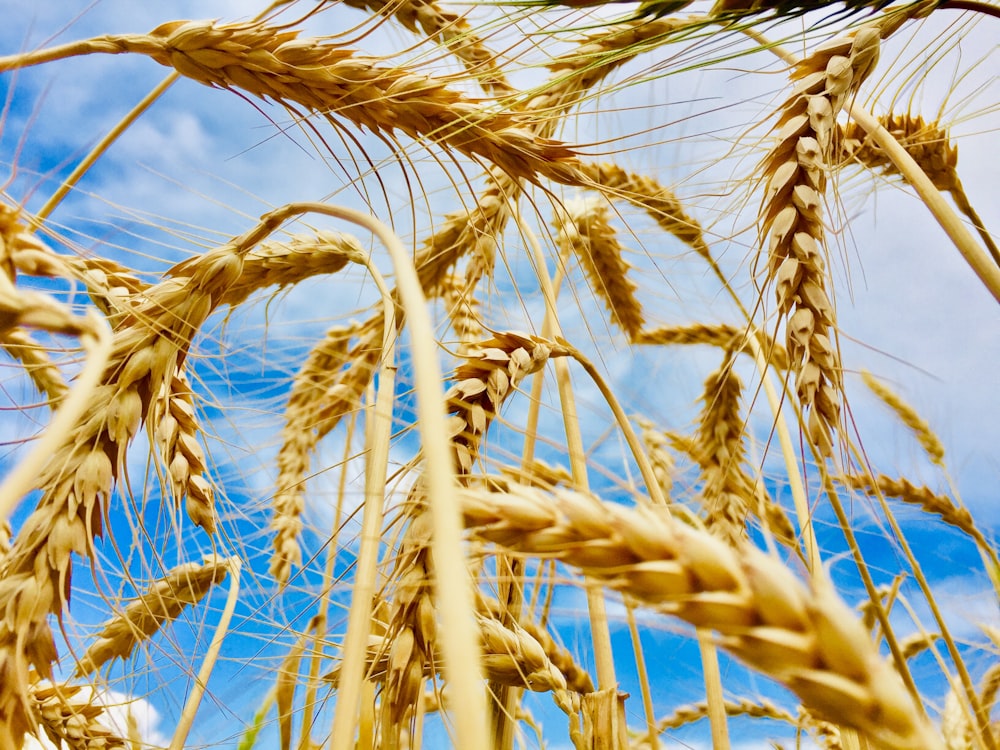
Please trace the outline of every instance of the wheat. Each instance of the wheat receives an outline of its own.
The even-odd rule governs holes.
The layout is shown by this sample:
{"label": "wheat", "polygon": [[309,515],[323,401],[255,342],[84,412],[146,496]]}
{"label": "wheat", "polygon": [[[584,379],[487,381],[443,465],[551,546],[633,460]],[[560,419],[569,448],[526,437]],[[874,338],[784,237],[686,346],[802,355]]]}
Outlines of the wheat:
{"label": "wheat", "polygon": [[927,423],[912,407],[867,371],[862,371],[862,378],[867,387],[899,417],[903,424],[912,431],[933,463],[941,467],[944,465],[944,448],[940,440]]}
{"label": "wheat", "polygon": [[773,559],[750,547],[732,548],[712,536],[677,523],[651,507],[632,510],[562,489],[548,495],[529,488],[510,487],[506,492],[467,491],[462,494],[466,523],[472,535],[524,554],[557,558],[580,569],[582,573],[700,628],[716,630],[722,646],[753,667],[787,685],[815,715],[861,730],[888,748],[942,747],[940,740],[913,705],[896,674],[881,658],[857,621],[824,583],[807,590],[790,572]]}
{"label": "wheat", "polygon": [[230,562],[212,557],[201,563],[186,563],[172,569],[162,578],[156,581],[140,596],[129,601],[125,607],[103,626],[76,665],[75,676],[80,677],[97,670],[113,659],[128,659],[139,643],[149,640],[166,623],[175,620],[186,607],[196,604],[204,598],[213,585],[221,583],[230,567]]}
{"label": "wheat", "polygon": [[46,351],[39,342],[35,341],[27,331],[19,328],[13,328],[0,335],[0,346],[13,358],[19,361],[37,389],[46,399],[49,407],[56,408],[65,396],[69,389],[59,370],[51,360]]}
{"label": "wheat", "polygon": [[34,683],[31,690],[33,709],[47,737],[58,747],[67,747],[71,750],[124,750],[128,747],[126,740],[101,723],[100,719],[105,712],[105,708],[94,703],[95,693],[88,687],[77,685],[42,683]]}
{"label": "wheat", "polygon": [[[766,718],[795,724],[796,720],[794,716],[770,702],[746,699],[742,699],[738,701],[725,701],[725,708],[728,716],[748,716],[754,718]],[[707,703],[698,703],[693,705],[683,706],[675,710],[671,715],[659,720],[657,724],[657,732],[661,733],[671,729],[677,729],[686,725],[706,718],[708,714],[708,708]]]}
{"label": "wheat", "polygon": [[441,285],[445,302],[452,327],[458,337],[459,346],[457,352],[461,356],[470,353],[483,338],[484,332],[479,303],[470,290],[465,288],[462,278],[457,275],[453,274],[444,278]]}
{"label": "wheat", "polygon": [[682,326],[664,326],[640,331],[635,340],[635,344],[652,345],[693,345],[700,344],[711,345],[727,351],[731,351],[753,355],[754,349],[749,340],[750,335],[754,336],[767,357],[768,364],[780,370],[788,368],[788,355],[784,347],[775,341],[765,332],[753,327],[750,332],[725,324],[695,324]]}

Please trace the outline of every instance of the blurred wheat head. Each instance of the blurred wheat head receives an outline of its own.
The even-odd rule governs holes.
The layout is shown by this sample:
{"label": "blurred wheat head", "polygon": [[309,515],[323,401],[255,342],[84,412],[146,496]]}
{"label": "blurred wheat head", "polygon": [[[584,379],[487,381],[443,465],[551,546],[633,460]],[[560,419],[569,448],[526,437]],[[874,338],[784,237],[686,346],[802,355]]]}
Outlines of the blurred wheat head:
{"label": "blurred wheat head", "polygon": [[[996,135],[996,78],[980,81],[997,49],[970,63],[961,43],[995,32],[1000,6],[977,2],[713,3],[440,5],[432,0],[282,1],[249,20],[170,20],[128,33],[95,33],[5,50],[4,160],[11,174],[0,203],[0,332],[11,421],[0,496],[0,746],[353,748],[659,747],[682,741],[725,748],[749,742],[860,748],[997,748],[1000,734],[992,714],[1000,678],[995,619],[970,636],[944,608],[940,561],[912,540],[939,533],[956,550],[991,613],[1000,589],[995,527],[966,508],[933,427],[894,390],[853,362],[840,325],[867,248],[854,247],[857,197],[902,192],[941,226],[935,262],[972,268],[983,296],[1000,300],[1000,251],[962,182],[961,149],[950,128],[974,123],[968,142]],[[220,204],[232,235],[149,201],[121,209],[96,175],[107,160],[140,171],[124,145],[152,117],[205,115],[180,94],[249,110],[269,133],[239,158],[253,159],[273,139],[307,155],[318,179],[261,158],[261,174],[219,174],[219,197],[179,184],[185,210]],[[38,76],[109,54],[145,59],[168,71],[131,110],[101,111],[100,133],[55,146],[31,117]],[[872,461],[864,441],[895,419],[922,449],[922,481]],[[225,203],[269,187],[285,185],[254,216]],[[239,125],[215,116],[218,139],[237,136]],[[152,707],[162,718],[158,730],[136,719]],[[942,67],[953,92],[930,89]],[[114,77],[118,58],[92,70]],[[86,13],[63,34],[90,27]],[[738,67],[740,86],[719,86]]]}

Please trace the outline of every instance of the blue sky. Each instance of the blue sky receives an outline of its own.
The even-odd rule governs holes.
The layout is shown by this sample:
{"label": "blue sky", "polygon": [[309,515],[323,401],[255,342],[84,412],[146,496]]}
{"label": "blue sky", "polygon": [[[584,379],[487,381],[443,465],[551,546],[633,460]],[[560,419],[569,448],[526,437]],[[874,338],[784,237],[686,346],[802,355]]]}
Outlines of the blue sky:
{"label": "blue sky", "polygon": [[[374,213],[391,217],[404,242],[420,241],[432,222],[461,205],[447,170],[410,144],[405,171],[392,160],[384,143],[356,132],[388,191],[369,173],[357,181],[349,143],[319,122],[333,153],[323,152],[312,135],[291,125],[282,109],[181,80],[113,146],[51,218],[59,251],[104,253],[149,274],[244,231],[264,210],[295,200],[326,200],[364,208],[357,184],[370,191]],[[846,231],[831,238],[844,364],[851,371],[868,368],[897,388],[927,418],[944,440],[954,481],[980,524],[996,534],[1000,400],[993,385],[1000,360],[1000,311],[908,189],[898,183],[846,172],[833,214]],[[225,545],[248,559],[243,600],[191,741],[230,747],[270,686],[273,670],[292,642],[311,614],[322,561],[310,566],[281,597],[265,574],[270,538],[266,528],[285,393],[309,346],[335,321],[364,320],[377,294],[361,270],[349,270],[333,278],[318,278],[232,313],[213,316],[199,340],[193,360],[214,474],[229,495],[221,505]],[[626,67],[614,80],[625,83],[655,63],[663,74],[590,101],[559,137],[589,146],[584,151],[655,176],[695,204],[725,271],[746,300],[752,293],[748,268],[757,198],[744,183],[735,193],[717,194],[716,186],[754,167],[767,130],[747,127],[773,113],[785,79],[776,63],[762,55],[673,76],[665,71],[691,57],[672,48],[669,54]],[[94,55],[0,76],[0,92],[9,103],[0,139],[0,168],[12,176],[6,194],[36,209],[96,139],[168,72],[148,59]],[[959,173],[987,227],[1000,228],[1000,202],[995,200],[1000,91],[995,31],[986,21],[956,34],[957,13],[943,13],[884,52],[883,78],[870,84],[882,107],[899,91],[897,108],[932,116],[941,108],[959,140]],[[630,350],[622,345],[576,268],[561,296],[561,321],[569,337],[600,365],[631,413],[642,413],[664,426],[688,430],[697,416],[702,380],[722,360],[714,350]],[[174,18],[244,19],[257,10],[245,2],[37,2],[0,1],[2,54],[104,33],[144,32]],[[652,325],[701,321],[738,322],[733,309],[696,256],[623,207],[636,279]],[[224,585],[137,658],[110,672],[112,688],[147,699],[167,727],[179,709],[190,667],[176,656],[206,645],[225,596]],[[901,513],[960,639],[982,641],[975,624],[1000,621],[978,559],[960,535],[937,525],[929,532],[916,513]],[[890,475],[907,475],[943,491],[946,482],[928,464],[916,443],[854,377],[847,378],[849,405],[871,463]],[[699,699],[700,669],[687,631],[676,622],[643,613],[646,658],[656,674],[659,712]],[[506,262],[484,307],[489,325],[529,330],[544,308],[523,243],[510,232]],[[630,471],[596,388],[575,374],[595,489],[620,499]],[[310,482],[309,520],[319,531],[329,527],[346,438],[338,431],[321,444],[313,466],[329,467]],[[138,580],[149,578],[171,559],[193,558],[212,548],[202,531],[190,530],[167,550],[134,549],[125,566]],[[863,499],[850,505],[867,553],[884,581],[899,565]],[[862,596],[831,513],[820,513],[821,545],[849,602]],[[577,588],[567,588],[557,599],[561,635],[587,661],[584,601]],[[108,606],[89,584],[87,566],[78,566],[70,632],[105,620]],[[115,550],[107,541],[100,546],[102,590],[109,596],[133,594]],[[641,725],[627,632],[619,620],[614,636],[634,726]],[[726,660],[735,696],[782,695],[781,689]],[[6,411],[0,429],[5,463],[17,459],[16,441],[34,433],[35,423]],[[358,45],[369,54],[389,53],[412,43],[408,32],[389,23]],[[364,18],[358,11],[338,7],[307,22],[312,33],[338,33]],[[777,449],[763,460],[770,490],[789,504]],[[564,464],[558,422],[550,411],[543,458]],[[564,736],[561,716],[542,695],[535,710],[557,738]],[[138,515],[162,525],[164,513],[154,481]],[[708,732],[701,726],[671,736],[667,746],[704,746]],[[762,398],[749,423],[757,439],[766,441],[771,419]],[[396,467],[412,458],[416,442],[408,433],[394,444],[391,459]],[[489,456],[518,451],[517,434],[500,430]],[[944,686],[930,661],[919,662],[931,695],[943,696]],[[140,439],[130,461],[130,478],[150,476]],[[406,366],[396,419],[413,421]],[[348,487],[360,494],[362,465],[354,460],[346,468]],[[5,374],[5,394],[22,404],[28,389]],[[504,420],[521,425],[527,398],[509,403]],[[537,193],[539,234],[552,219],[543,195]],[[515,79],[526,86],[540,81],[538,69],[526,68]],[[642,151],[617,153],[620,135],[640,131],[626,142]],[[960,37],[961,46],[937,51],[935,40]],[[918,85],[905,81],[906,70],[927,67]],[[748,361],[739,366],[746,383],[757,383]],[[411,197],[403,172],[422,181]],[[988,660],[975,654],[969,661],[978,675]],[[342,228],[327,220],[309,219],[309,226]],[[353,555],[347,548],[337,567],[343,571]]]}

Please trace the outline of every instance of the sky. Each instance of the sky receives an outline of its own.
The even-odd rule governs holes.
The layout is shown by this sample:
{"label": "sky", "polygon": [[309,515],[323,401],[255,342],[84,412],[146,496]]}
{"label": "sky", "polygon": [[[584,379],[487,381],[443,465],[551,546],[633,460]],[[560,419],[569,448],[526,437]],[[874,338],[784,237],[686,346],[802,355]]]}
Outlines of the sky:
{"label": "sky", "polygon": [[[181,80],[117,141],[53,215],[51,243],[60,251],[104,253],[149,274],[243,232],[266,210],[295,200],[326,200],[364,209],[358,185],[368,189],[373,212],[391,220],[405,243],[421,240],[432,220],[460,207],[452,173],[411,143],[404,170],[381,142],[349,128],[378,169],[358,178],[357,148],[320,122],[315,133],[295,126],[280,108]],[[843,360],[850,373],[868,368],[899,391],[943,437],[951,478],[980,525],[995,535],[1000,524],[995,491],[1000,475],[1000,403],[993,376],[1000,364],[1000,308],[967,268],[911,191],[898,182],[846,170],[831,215],[843,231],[830,236]],[[269,535],[266,528],[284,396],[310,345],[334,322],[365,319],[377,293],[362,271],[354,270],[314,280],[208,321],[192,358],[215,478],[226,487],[223,544],[249,560],[240,607],[191,741],[232,748],[269,687],[268,678],[312,613],[322,560],[317,560],[280,596],[265,574]],[[584,153],[654,175],[696,206],[724,270],[744,297],[752,293],[749,267],[758,194],[745,179],[732,191],[717,190],[755,167],[767,130],[750,126],[774,113],[785,78],[780,66],[764,53],[690,71],[693,50],[682,45],[616,73],[619,88],[589,103],[558,137],[583,146]],[[9,198],[36,210],[73,164],[168,71],[148,59],[96,55],[0,75],[0,93],[7,104],[0,134],[0,164]],[[863,93],[929,117],[942,110],[959,143],[959,173],[987,228],[1000,228],[1000,202],[995,201],[1000,90],[994,20],[963,27],[959,14],[942,11],[918,30],[888,44],[878,78]],[[704,376],[720,364],[715,350],[631,350],[622,344],[578,269],[573,269],[561,296],[560,319],[569,338],[596,361],[631,413],[643,413],[665,428],[691,428]],[[149,3],[109,0],[24,3],[0,0],[0,55],[106,33],[144,32],[178,18],[246,19],[257,7],[237,0]],[[633,272],[652,325],[705,321],[736,322],[735,312],[696,256],[622,206]],[[141,697],[154,718],[146,739],[161,744],[182,701],[191,666],[177,660],[189,648],[204,650],[226,593],[223,585],[133,661],[113,668],[108,681],[117,692]],[[977,557],[959,535],[904,512],[902,517],[960,641],[983,641],[976,625],[1000,621]],[[107,616],[106,599],[133,592],[123,570],[147,580],[159,567],[212,549],[205,535],[191,530],[167,550],[136,549],[122,559],[112,544],[102,543],[97,580],[79,564],[66,649]],[[930,467],[916,442],[854,377],[847,377],[849,411],[873,465],[945,490],[948,481]],[[699,701],[700,668],[686,627],[659,616],[641,612],[646,657],[654,673],[659,708]],[[596,388],[579,374],[575,378],[595,492],[624,500],[631,472]],[[522,239],[510,235],[504,265],[484,306],[490,326],[529,330],[545,308]],[[329,528],[347,439],[340,430],[318,448],[307,516],[316,529]],[[583,662],[589,660],[583,594],[569,586],[555,598],[559,634]],[[855,498],[849,507],[881,582],[891,580],[898,562],[865,503]],[[388,24],[355,44],[368,54],[396,54],[446,72],[447,62],[429,62],[404,29]],[[851,602],[862,596],[831,514],[819,513],[821,541],[834,576]],[[642,724],[624,608],[611,603],[622,687],[632,694],[630,723]],[[0,460],[10,467],[37,426],[30,416],[5,410],[0,418]],[[361,12],[337,7],[304,23],[311,33],[341,34],[363,19]],[[724,658],[724,672],[751,695],[783,699],[784,691]],[[790,504],[778,450],[761,459],[771,492]],[[557,419],[542,424],[543,458],[564,461]],[[520,450],[517,431],[498,428],[489,455],[499,460]],[[770,417],[762,396],[749,423],[762,447],[769,437]],[[395,440],[390,458],[396,468],[411,460],[416,444],[412,431]],[[667,747],[705,746],[702,726],[665,736]],[[4,371],[5,406],[30,398],[27,386]],[[565,733],[544,695],[531,705],[557,738]],[[150,477],[141,438],[130,456],[129,477]],[[343,468],[350,494],[362,491],[363,467],[356,459]],[[159,493],[153,487],[135,513],[162,520]],[[917,669],[942,699],[944,687],[929,656]],[[510,402],[503,415],[506,424],[522,424],[528,400]],[[540,216],[525,211],[541,236],[546,230],[545,195],[534,193]],[[401,392],[396,419],[412,421],[413,397]],[[526,66],[514,80],[527,87],[541,81],[539,69]],[[757,382],[748,362],[738,365],[745,382]],[[343,573],[352,557],[349,544],[336,563]],[[311,217],[308,226],[353,229]],[[411,384],[405,354],[400,371],[405,391]],[[977,655],[970,660],[978,675],[988,662]],[[411,193],[403,174],[420,181]]]}

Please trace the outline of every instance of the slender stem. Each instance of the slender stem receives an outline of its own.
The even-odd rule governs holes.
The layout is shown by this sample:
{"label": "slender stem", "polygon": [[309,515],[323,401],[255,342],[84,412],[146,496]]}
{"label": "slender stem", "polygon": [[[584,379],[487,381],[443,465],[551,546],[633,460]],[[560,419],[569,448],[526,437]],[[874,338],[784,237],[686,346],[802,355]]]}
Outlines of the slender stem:
{"label": "slender stem", "polygon": [[713,748],[720,748],[724,750],[730,748],[727,723],[727,714],[724,701],[717,649],[710,631],[698,628],[697,633],[697,638],[701,655],[704,681],[706,688],[706,700],[712,738]]}
{"label": "slender stem", "polygon": [[[634,651],[642,701],[646,721],[647,739],[650,750],[656,750],[658,746],[658,730],[644,654],[633,606],[627,600],[625,604],[627,621]],[[715,747],[728,747],[721,745],[715,744]]]}
{"label": "slender stem", "polygon": [[168,750],[182,750],[184,746],[220,651],[239,597],[241,563],[238,557],[229,557],[229,567],[230,583],[226,603],[212,639],[179,720]]}

